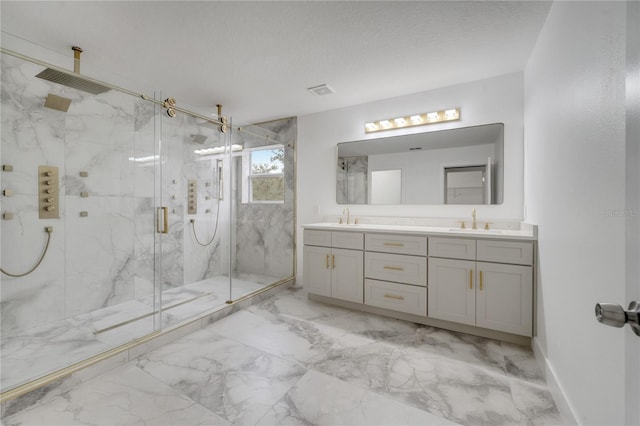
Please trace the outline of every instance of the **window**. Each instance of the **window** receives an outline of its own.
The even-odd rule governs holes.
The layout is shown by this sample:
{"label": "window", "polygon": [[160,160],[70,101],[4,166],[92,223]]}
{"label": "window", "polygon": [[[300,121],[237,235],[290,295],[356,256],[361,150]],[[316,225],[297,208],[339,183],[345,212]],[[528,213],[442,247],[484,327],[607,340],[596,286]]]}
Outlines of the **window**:
{"label": "window", "polygon": [[284,145],[273,145],[271,146],[263,147],[247,150],[248,157],[247,162],[248,167],[247,192],[250,197],[243,197],[245,202],[256,203],[284,203]]}

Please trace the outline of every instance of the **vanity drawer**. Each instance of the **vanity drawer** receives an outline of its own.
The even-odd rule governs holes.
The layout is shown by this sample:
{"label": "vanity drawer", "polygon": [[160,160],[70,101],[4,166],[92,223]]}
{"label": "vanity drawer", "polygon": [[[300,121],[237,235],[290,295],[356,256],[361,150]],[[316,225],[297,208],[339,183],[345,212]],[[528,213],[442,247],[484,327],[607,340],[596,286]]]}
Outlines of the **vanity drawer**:
{"label": "vanity drawer", "polygon": [[422,256],[427,256],[427,237],[405,236],[379,234],[365,234],[365,250],[371,251]]}
{"label": "vanity drawer", "polygon": [[421,257],[371,252],[365,252],[365,277],[375,279],[417,285],[422,286],[426,286],[427,274],[427,264],[426,257]]}
{"label": "vanity drawer", "polygon": [[367,305],[423,316],[427,316],[427,291],[426,287],[420,287],[409,285],[366,279],[364,285],[364,303]]}
{"label": "vanity drawer", "polygon": [[362,250],[363,248],[364,234],[360,233],[348,232],[331,232],[331,246],[337,248],[351,249],[358,250]]}
{"label": "vanity drawer", "polygon": [[527,242],[510,242],[500,241],[478,240],[477,245],[477,261],[483,261],[505,263],[524,265],[533,265],[533,243]]}
{"label": "vanity drawer", "polygon": [[444,238],[429,238],[429,256],[436,257],[470,260],[476,260],[476,240],[470,239]]}
{"label": "vanity drawer", "polygon": [[320,246],[331,247],[331,231],[326,231],[310,230],[304,229],[304,244],[307,245]]}

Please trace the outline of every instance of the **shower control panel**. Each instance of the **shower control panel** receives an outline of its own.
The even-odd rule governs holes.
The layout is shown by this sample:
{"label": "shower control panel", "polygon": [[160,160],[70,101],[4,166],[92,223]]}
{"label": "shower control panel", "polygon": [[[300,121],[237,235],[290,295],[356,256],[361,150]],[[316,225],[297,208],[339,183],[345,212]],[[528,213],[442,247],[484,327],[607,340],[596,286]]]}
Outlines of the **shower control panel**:
{"label": "shower control panel", "polygon": [[39,207],[39,219],[46,219],[59,218],[59,174],[58,167],[48,166],[38,166],[38,185]]}
{"label": "shower control panel", "polygon": [[197,214],[197,180],[188,180],[187,199],[188,214]]}

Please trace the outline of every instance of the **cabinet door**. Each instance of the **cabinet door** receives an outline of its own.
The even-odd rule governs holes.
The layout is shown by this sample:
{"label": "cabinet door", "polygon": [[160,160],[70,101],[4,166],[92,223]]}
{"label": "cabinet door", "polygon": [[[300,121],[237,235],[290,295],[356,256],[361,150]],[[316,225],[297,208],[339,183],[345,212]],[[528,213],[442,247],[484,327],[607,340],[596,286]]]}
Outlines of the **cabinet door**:
{"label": "cabinet door", "polygon": [[476,289],[475,268],[475,262],[471,261],[434,258],[429,258],[428,263],[428,316],[434,318],[471,325],[475,325],[476,321],[475,296]]}
{"label": "cabinet door", "polygon": [[330,262],[331,258],[331,249],[327,247],[304,246],[304,287],[311,293],[331,297],[331,275],[332,271]]}
{"label": "cabinet door", "polygon": [[331,264],[332,269],[331,286],[331,296],[335,298],[363,304],[364,294],[363,252],[358,250],[335,249],[332,249]]}
{"label": "cabinet door", "polygon": [[510,333],[528,336],[532,336],[532,311],[533,291],[532,268],[528,266],[509,265],[478,262],[477,267],[478,280],[477,295],[477,326]]}

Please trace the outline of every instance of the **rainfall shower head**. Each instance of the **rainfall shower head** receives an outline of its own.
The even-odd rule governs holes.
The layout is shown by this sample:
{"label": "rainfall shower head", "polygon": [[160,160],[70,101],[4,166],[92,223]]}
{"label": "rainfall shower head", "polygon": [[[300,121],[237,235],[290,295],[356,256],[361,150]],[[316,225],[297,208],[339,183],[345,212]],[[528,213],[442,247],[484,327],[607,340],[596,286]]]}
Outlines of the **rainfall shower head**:
{"label": "rainfall shower head", "polygon": [[204,135],[200,134],[192,134],[191,136],[192,142],[199,144],[203,144],[206,140],[208,137]]}
{"label": "rainfall shower head", "polygon": [[76,46],[72,47],[74,53],[74,71],[75,75],[48,68],[36,75],[36,77],[69,87],[87,92],[95,95],[103,93],[111,89],[106,86],[88,80],[80,74],[80,54],[82,53],[82,49]]}
{"label": "rainfall shower head", "polygon": [[64,112],[67,112],[71,103],[71,99],[66,98],[52,94],[49,94],[45,100],[44,107]]}

